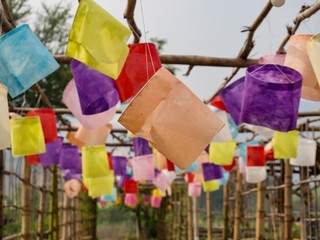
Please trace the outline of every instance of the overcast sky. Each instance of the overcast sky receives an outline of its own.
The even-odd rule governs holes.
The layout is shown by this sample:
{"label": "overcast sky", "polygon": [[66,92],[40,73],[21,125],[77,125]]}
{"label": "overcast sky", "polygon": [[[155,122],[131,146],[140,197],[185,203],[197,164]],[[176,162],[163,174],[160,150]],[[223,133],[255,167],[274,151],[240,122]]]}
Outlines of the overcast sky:
{"label": "overcast sky", "polygon": [[[216,57],[227,57],[232,58],[236,57],[246,38],[247,33],[241,33],[242,27],[251,25],[266,4],[267,0],[149,0],[141,0],[143,9],[147,34],[147,38],[154,37],[166,39],[168,43],[165,47],[164,54],[202,55]],[[290,25],[298,13],[302,4],[313,4],[316,0],[299,1],[301,0],[287,0],[285,5],[280,8],[273,8],[268,16],[255,35],[256,46],[250,55],[251,58],[258,58],[266,54],[274,54],[281,42],[287,34],[286,25]],[[189,66],[178,65],[177,77],[181,80],[189,87],[202,99],[207,99],[214,93],[225,77],[229,75],[232,70],[231,68],[203,67],[195,67],[188,78],[183,76]],[[112,15],[125,24],[127,23],[123,18],[123,14],[126,7],[127,0],[97,0],[97,2],[107,10]],[[315,34],[320,32],[320,14],[318,13],[310,19],[304,22],[299,29],[298,33]],[[139,28],[143,32],[142,16],[141,12],[140,0],[137,0],[137,4],[135,14],[135,19]],[[69,1],[64,2],[72,2],[73,6],[72,12],[75,13],[78,4],[77,0]],[[38,9],[41,1],[30,0]],[[235,80],[245,72],[242,70]],[[41,0],[48,2],[52,3],[52,0]],[[319,109],[318,105],[312,104],[313,108],[315,106]]]}

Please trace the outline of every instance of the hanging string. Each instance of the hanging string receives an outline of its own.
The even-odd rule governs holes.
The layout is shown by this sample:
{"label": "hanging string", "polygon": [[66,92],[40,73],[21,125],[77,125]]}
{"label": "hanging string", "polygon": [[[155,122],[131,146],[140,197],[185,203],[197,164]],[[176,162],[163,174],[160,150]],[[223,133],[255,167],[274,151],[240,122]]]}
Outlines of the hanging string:
{"label": "hanging string", "polygon": [[155,73],[155,69],[149,45],[147,43],[147,35],[148,31],[146,31],[146,29],[144,13],[142,2],[142,0],[140,0],[140,6],[142,19],[143,27],[145,42],[145,52],[146,60],[147,80],[149,80],[149,76],[148,61],[148,54],[150,59],[153,71],[153,73]]}
{"label": "hanging string", "polygon": [[[271,64],[276,67],[279,72],[291,83],[294,83],[294,81],[293,81],[289,78],[287,74],[286,74],[281,70],[277,64]],[[248,74],[252,74],[256,72],[266,66],[268,64],[263,64],[257,68],[253,71]]]}
{"label": "hanging string", "polygon": [[268,15],[266,18],[266,19],[268,27],[269,35],[270,39],[269,37],[269,51],[272,52],[273,52],[273,48],[272,39],[274,39],[274,35],[272,31],[270,23],[270,19]]}

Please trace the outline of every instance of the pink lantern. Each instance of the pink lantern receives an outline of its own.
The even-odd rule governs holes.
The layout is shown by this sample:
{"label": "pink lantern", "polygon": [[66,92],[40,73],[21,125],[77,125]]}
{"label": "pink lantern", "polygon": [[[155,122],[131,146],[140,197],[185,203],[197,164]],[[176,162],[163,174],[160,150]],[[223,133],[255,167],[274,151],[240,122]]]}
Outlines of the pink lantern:
{"label": "pink lantern", "polygon": [[154,208],[160,208],[161,204],[161,197],[157,196],[152,196],[151,199],[151,206]]}
{"label": "pink lantern", "polygon": [[125,205],[129,207],[135,207],[138,203],[138,199],[136,194],[128,193],[126,193],[125,196]]}
{"label": "pink lantern", "polygon": [[149,155],[147,155],[135,157],[132,159],[132,163],[134,179],[137,181],[146,180],[153,180],[155,176],[154,171],[155,165],[154,167],[153,155],[151,154]]}
{"label": "pink lantern", "polygon": [[188,186],[188,196],[193,197],[199,197],[201,194],[201,187],[202,189],[201,183],[197,182],[192,182],[194,183],[189,183]]}

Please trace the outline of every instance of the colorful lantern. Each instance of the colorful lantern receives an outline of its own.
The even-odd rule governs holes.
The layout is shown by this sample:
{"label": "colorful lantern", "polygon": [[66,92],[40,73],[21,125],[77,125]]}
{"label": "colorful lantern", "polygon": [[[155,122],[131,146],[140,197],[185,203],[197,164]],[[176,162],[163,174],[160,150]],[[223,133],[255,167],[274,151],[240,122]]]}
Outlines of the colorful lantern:
{"label": "colorful lantern", "polygon": [[36,154],[43,153],[46,151],[45,146],[44,136],[41,125],[40,118],[37,116],[33,117],[29,117],[15,118],[10,120],[12,155],[16,157],[19,156],[33,155]]}
{"label": "colorful lantern", "polygon": [[286,132],[278,132],[276,131],[272,140],[274,152],[274,157],[278,159],[282,159],[295,158],[297,157],[298,139],[299,132],[295,130],[294,131]]}
{"label": "colorful lantern", "polygon": [[212,163],[203,163],[202,165],[203,173],[203,177],[204,181],[208,181],[212,180],[219,179],[223,178],[223,171],[221,166],[220,165],[216,165]]}
{"label": "colorful lantern", "polygon": [[9,93],[12,98],[16,97],[29,89],[33,85],[59,68],[59,65],[38,38],[32,31],[28,25],[24,24],[10,31],[0,38],[0,50],[1,54],[0,59],[1,64],[0,71],[0,80],[4,85],[8,87]]}
{"label": "colorful lantern", "polygon": [[81,190],[81,185],[80,181],[74,179],[68,180],[70,181],[65,182],[64,187],[65,192],[68,198],[74,198],[78,196]]}
{"label": "colorful lantern", "polygon": [[124,180],[124,191],[127,195],[127,193],[137,194],[138,192],[138,183],[135,181],[131,179],[128,179]]}
{"label": "colorful lantern", "polygon": [[130,193],[126,193],[125,196],[125,205],[129,207],[135,207],[138,203],[138,199],[136,194]]}
{"label": "colorful lantern", "polygon": [[[215,136],[224,125],[220,119],[196,96],[180,81],[167,70],[161,67],[152,77],[140,92],[134,98],[120,117],[118,121],[130,131],[137,136],[145,138],[160,152],[167,158],[180,168],[185,170],[196,159],[205,148],[213,137]],[[170,128],[170,131],[165,130]]]}
{"label": "colorful lantern", "polygon": [[[290,67],[294,69],[302,74],[302,86],[301,97],[307,100],[316,101],[320,101],[320,87],[318,82],[307,52],[307,46],[308,42],[312,37],[312,35],[292,35],[289,40],[287,52],[285,60],[284,65]],[[316,54],[315,50],[311,50]]]}
{"label": "colorful lantern", "polygon": [[87,129],[81,125],[79,127],[77,131],[74,136],[76,138],[87,146],[96,145],[101,145],[106,143],[107,138],[109,135],[112,129],[112,125],[111,124],[107,124],[107,125],[100,128],[98,128],[91,130]]}
{"label": "colorful lantern", "polygon": [[247,160],[246,165],[250,167],[260,167],[265,166],[265,159],[264,146],[247,146]]}
{"label": "colorful lantern", "polygon": [[223,102],[221,97],[220,96],[219,94],[217,97],[216,95],[215,99],[214,97],[210,104],[218,109],[222,110],[227,112],[227,110]]}
{"label": "colorful lantern", "polygon": [[[130,36],[131,32],[129,29],[119,22],[93,0],[82,0],[79,4],[73,23],[70,33],[66,53],[67,55],[84,63],[92,68],[109,76],[116,80],[124,65],[126,59],[129,53],[129,48],[125,45]],[[99,32],[95,30],[99,28]]]}
{"label": "colorful lantern", "polygon": [[114,170],[114,174],[117,176],[121,175],[125,175],[126,173],[127,158],[123,156],[112,156],[112,161]]}
{"label": "colorful lantern", "polygon": [[161,206],[161,197],[157,196],[152,196],[151,199],[151,207],[156,208],[160,208]]}
{"label": "colorful lantern", "polygon": [[316,34],[318,35],[315,35],[307,41],[307,45],[306,47],[309,58],[312,65],[313,69],[318,81],[318,86],[320,83],[320,69],[318,64],[320,60],[320,34]]}
{"label": "colorful lantern", "polygon": [[135,156],[139,156],[152,154],[152,150],[150,146],[148,141],[142,138],[136,137],[134,137],[133,140],[133,147],[135,155]]}
{"label": "colorful lantern", "polygon": [[246,182],[251,183],[258,183],[263,181],[267,178],[267,174],[266,167],[248,167],[248,165],[245,169],[245,178]]}
{"label": "colorful lantern", "polygon": [[49,108],[44,108],[40,109],[37,109],[33,111],[28,112],[27,116],[39,116],[40,118],[41,124],[43,131],[44,135],[45,143],[49,143],[54,141],[58,139],[57,131],[55,114],[53,110]]}
{"label": "colorful lantern", "polygon": [[64,145],[61,149],[59,164],[60,165],[60,169],[64,170],[67,169],[81,169],[81,159],[79,154],[78,149],[76,146],[68,145]]}
{"label": "colorful lantern", "polygon": [[37,154],[35,155],[30,155],[26,156],[26,159],[29,165],[35,165],[40,164],[41,161],[39,155]]}
{"label": "colorful lantern", "polygon": [[210,162],[211,162],[217,165],[229,165],[232,163],[236,147],[237,147],[237,145],[235,141],[228,141],[230,142],[227,142],[211,143],[210,146],[209,154],[210,158]]}
{"label": "colorful lantern", "polygon": [[86,129],[90,129],[90,130],[99,128],[103,127],[112,120],[116,112],[117,107],[116,105],[108,110],[97,114],[89,115],[83,115],[81,109],[80,102],[76,86],[74,80],[71,80],[68,84],[64,90],[63,95],[63,102],[68,108],[72,113]]}
{"label": "colorful lantern", "polygon": [[219,190],[219,184],[217,180],[212,180],[210,181],[202,181],[202,186],[204,190],[204,192],[210,192]]}
{"label": "colorful lantern", "polygon": [[194,183],[188,183],[188,196],[191,197],[199,197],[201,194],[201,183],[197,182],[192,182]]}
{"label": "colorful lantern", "polygon": [[8,103],[7,96],[8,92],[7,87],[3,86],[5,85],[0,84],[0,130],[1,134],[0,141],[0,150],[10,147],[10,129],[9,118]]}
{"label": "colorful lantern", "polygon": [[103,195],[110,195],[113,193],[114,185],[114,177],[113,172],[109,172],[108,175],[101,177],[96,177],[92,178],[84,179],[88,184],[88,190],[89,196],[93,197],[97,197]]}
{"label": "colorful lantern", "polygon": [[152,43],[140,43],[136,44],[129,44],[130,51],[127,59],[121,73],[118,78],[115,82],[119,91],[121,102],[124,102],[128,100],[132,97],[136,95],[145,84],[156,71],[162,67],[161,62],[157,52],[156,46]]}
{"label": "colorful lantern", "polygon": [[81,106],[82,114],[87,115],[97,114],[108,110],[115,106],[119,101],[119,95],[117,90],[113,79],[95,70],[76,60],[72,60],[71,64],[71,68],[75,82]]}
{"label": "colorful lantern", "polygon": [[290,160],[290,164],[294,166],[314,166],[316,161],[317,143],[317,142],[311,139],[307,139],[299,137],[298,139],[298,143],[297,158],[291,158]]}
{"label": "colorful lantern", "polygon": [[39,155],[41,162],[42,166],[47,167],[59,164],[61,150],[63,142],[63,138],[61,136],[54,141],[46,144],[46,152],[42,154]]}
{"label": "colorful lantern", "polygon": [[132,159],[132,163],[134,179],[137,181],[148,180],[153,180],[155,176],[154,171],[155,166],[154,165],[153,156],[154,155],[150,154],[148,155],[147,155],[135,157]]}

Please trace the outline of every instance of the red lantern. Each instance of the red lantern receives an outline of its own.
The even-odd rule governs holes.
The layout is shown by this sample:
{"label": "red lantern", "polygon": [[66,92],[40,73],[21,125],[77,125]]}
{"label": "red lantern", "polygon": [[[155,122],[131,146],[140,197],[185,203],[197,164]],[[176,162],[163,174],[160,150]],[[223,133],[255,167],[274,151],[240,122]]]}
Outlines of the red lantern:
{"label": "red lantern", "polygon": [[186,172],[185,178],[186,182],[191,183],[194,181],[194,177],[195,177],[193,173],[192,172],[188,172],[187,174]]}
{"label": "red lantern", "polygon": [[264,150],[264,146],[247,146],[247,166],[251,167],[260,167],[265,166],[265,159]]}
{"label": "red lantern", "polygon": [[32,111],[28,112],[27,116],[38,116],[40,117],[41,125],[43,130],[45,141],[45,143],[49,143],[54,141],[58,138],[57,131],[55,114],[53,110],[48,108],[41,108],[43,109],[39,109]]}
{"label": "red lantern", "polygon": [[155,46],[153,43],[143,43],[139,44],[129,44],[130,51],[125,64],[118,78],[115,82],[119,92],[121,102],[124,102],[137,94],[139,91],[157,70],[161,68],[162,65]]}
{"label": "red lantern", "polygon": [[112,170],[113,170],[113,166],[112,157],[111,153],[107,152],[107,156],[109,165],[109,169]]}
{"label": "red lantern", "polygon": [[166,162],[167,160],[167,170],[170,171],[175,171],[175,169],[174,165],[171,161],[167,159]]}
{"label": "red lantern", "polygon": [[126,179],[124,182],[124,193],[128,193],[137,194],[138,192],[138,183],[135,181],[131,179]]}
{"label": "red lantern", "polygon": [[211,105],[221,110],[228,112],[219,94],[218,96],[217,96],[211,101]]}
{"label": "red lantern", "polygon": [[32,155],[26,156],[26,159],[29,165],[41,164],[39,163],[41,163],[40,158],[38,154],[34,155]]}
{"label": "red lantern", "polygon": [[231,171],[235,165],[236,163],[236,158],[233,158],[233,160],[231,164],[229,165],[222,165],[223,169],[227,171]]}

